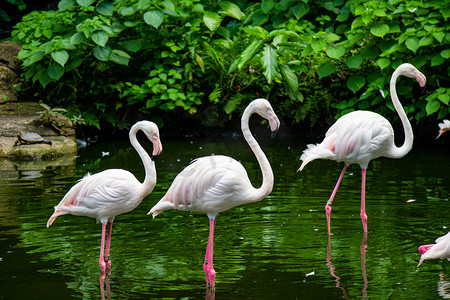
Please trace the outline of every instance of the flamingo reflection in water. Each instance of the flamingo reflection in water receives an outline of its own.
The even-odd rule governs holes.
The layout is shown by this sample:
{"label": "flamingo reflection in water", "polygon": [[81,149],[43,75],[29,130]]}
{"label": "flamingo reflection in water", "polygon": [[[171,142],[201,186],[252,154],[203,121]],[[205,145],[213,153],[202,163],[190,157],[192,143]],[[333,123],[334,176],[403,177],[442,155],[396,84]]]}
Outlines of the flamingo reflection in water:
{"label": "flamingo reflection in water", "polygon": [[[342,297],[344,299],[351,299],[351,298],[346,288],[342,286],[341,282],[341,278],[336,274],[336,269],[332,261],[331,250],[331,243],[330,239],[331,235],[328,235],[327,251],[326,260],[326,264],[329,268],[331,276],[335,277],[336,287],[341,289],[343,294]],[[363,279],[362,298],[365,299],[367,298],[367,293],[368,283],[365,264],[366,260],[367,237],[367,233],[363,233],[363,238],[360,247],[361,270]]]}
{"label": "flamingo reflection in water", "polygon": [[[84,216],[95,218],[102,224],[102,236],[99,263],[102,273],[111,268],[111,262],[109,258],[109,254],[112,228],[112,224],[116,216],[131,211],[140,204],[144,197],[151,193],[156,183],[156,172],[154,159],[162,152],[162,146],[159,135],[159,130],[156,124],[149,121],[141,121],[133,125],[129,133],[130,142],[137,152],[143,163],[145,170],[145,178],[143,183],[140,183],[132,173],[126,170],[120,169],[109,169],[93,175],[87,175],[71,188],[56,207],[54,212],[47,222],[47,228],[54,222],[56,218],[62,215],[68,214]],[[138,131],[143,131],[148,138],[153,144],[153,152],[151,157],[139,143],[136,136]],[[105,240],[107,223],[109,225],[106,242],[106,252],[105,249]]]}
{"label": "flamingo reflection in water", "polygon": [[[112,298],[111,293],[111,289],[109,279],[109,274],[108,276],[105,272],[101,272],[99,276],[99,280],[101,296],[101,300],[105,300],[106,299],[111,300]],[[106,287],[106,294],[107,298],[105,298],[105,285]]]}

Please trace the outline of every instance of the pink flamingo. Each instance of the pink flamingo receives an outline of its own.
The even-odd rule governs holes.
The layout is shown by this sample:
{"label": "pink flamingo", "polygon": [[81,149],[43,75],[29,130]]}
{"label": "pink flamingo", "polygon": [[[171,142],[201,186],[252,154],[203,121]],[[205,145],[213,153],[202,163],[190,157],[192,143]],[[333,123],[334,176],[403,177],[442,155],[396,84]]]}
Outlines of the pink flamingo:
{"label": "pink flamingo", "polygon": [[[446,258],[450,261],[450,232],[443,236],[442,236],[435,240],[435,244],[423,245],[419,247],[418,251],[422,254],[419,262],[418,266],[426,259],[442,259]],[[443,120],[443,123],[439,123],[438,125],[440,129],[439,134],[437,137],[438,138],[445,132],[450,130],[450,120]]]}
{"label": "pink flamingo", "polygon": [[445,119],[444,121],[443,119],[443,123],[439,123],[438,125],[440,129],[438,136],[437,135],[436,139],[440,137],[443,133],[449,130],[450,130],[450,121]]}
{"label": "pink flamingo", "polygon": [[257,189],[252,186],[245,169],[239,162],[230,157],[221,155],[202,157],[195,160],[181,172],[177,175],[164,197],[152,208],[148,214],[152,214],[153,218],[163,211],[170,209],[187,210],[206,213],[210,220],[210,226],[208,242],[203,267],[208,288],[214,290],[216,273],[213,267],[213,240],[216,217],[221,212],[242,204],[250,203],[259,201],[266,197],[272,190],[274,181],[273,173],[269,161],[250,131],[248,123],[251,115],[255,113],[268,120],[271,128],[273,137],[278,129],[279,121],[269,102],[264,99],[256,99],[249,104],[243,114],[241,121],[241,128],[245,139],[254,153],[260,165],[263,177],[263,181],[261,187]]}
{"label": "pink flamingo", "polygon": [[[154,160],[159,155],[162,150],[162,145],[160,140],[158,127],[153,122],[147,121],[141,121],[133,125],[129,133],[130,142],[137,152],[142,160],[146,173],[144,181],[142,185],[131,172],[121,169],[109,169],[93,175],[87,175],[79,181],[76,185],[72,187],[57,206],[55,206],[55,211],[46,224],[48,228],[58,216],[68,214],[84,216],[95,218],[102,223],[102,236],[99,263],[102,272],[111,267],[111,262],[109,256],[112,226],[115,216],[131,211],[139,205],[145,196],[151,193],[156,183],[156,172]],[[151,158],[137,140],[136,134],[140,130],[144,132],[149,139],[153,144],[153,152]],[[106,252],[104,257],[105,239],[106,225],[109,224],[106,245]]]}
{"label": "pink flamingo", "polygon": [[420,266],[422,262],[426,259],[443,259],[448,258],[446,259],[450,260],[450,232],[443,236],[442,236],[435,240],[435,244],[423,245],[419,247],[418,251],[422,254],[419,262],[418,267]]}
{"label": "pink flamingo", "polygon": [[324,140],[320,144],[314,145],[308,145],[308,149],[304,151],[301,157],[302,163],[299,170],[302,170],[306,164],[315,159],[329,159],[344,163],[344,167],[332,193],[325,207],[327,219],[328,231],[330,235],[330,225],[331,205],[344,174],[347,168],[350,164],[359,164],[362,170],[361,205],[360,216],[362,220],[363,228],[364,232],[367,232],[367,216],[365,210],[365,187],[366,171],[368,164],[371,160],[382,156],[392,158],[401,158],[411,150],[413,142],[413,132],[409,121],[397,96],[395,84],[400,75],[416,79],[421,87],[425,86],[426,80],[425,76],[411,64],[406,63],[399,66],[393,74],[390,83],[390,93],[393,104],[403,124],[405,135],[405,141],[401,147],[397,147],[394,142],[394,132],[390,123],[383,117],[376,113],[368,111],[355,111],[347,114],[338,119],[327,132]]}

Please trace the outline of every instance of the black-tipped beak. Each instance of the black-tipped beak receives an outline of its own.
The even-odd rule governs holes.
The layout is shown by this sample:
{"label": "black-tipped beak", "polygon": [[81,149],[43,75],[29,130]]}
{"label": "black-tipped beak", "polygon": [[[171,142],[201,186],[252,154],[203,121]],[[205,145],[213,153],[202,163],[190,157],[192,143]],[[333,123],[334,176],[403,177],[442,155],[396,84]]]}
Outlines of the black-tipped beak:
{"label": "black-tipped beak", "polygon": [[424,94],[425,94],[426,90],[426,85],[425,85],[421,87],[421,93]]}
{"label": "black-tipped beak", "polygon": [[279,127],[278,125],[276,128],[276,129],[271,132],[271,139],[274,139],[278,131]]}
{"label": "black-tipped beak", "polygon": [[158,156],[159,155],[151,155],[151,160],[154,161],[155,161]]}

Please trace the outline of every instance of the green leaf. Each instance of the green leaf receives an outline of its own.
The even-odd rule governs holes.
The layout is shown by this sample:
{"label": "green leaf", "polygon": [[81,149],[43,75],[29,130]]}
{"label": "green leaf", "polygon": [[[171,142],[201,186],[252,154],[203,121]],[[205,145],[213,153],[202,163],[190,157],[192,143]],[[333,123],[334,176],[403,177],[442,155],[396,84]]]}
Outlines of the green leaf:
{"label": "green leaf", "polygon": [[440,94],[439,96],[438,94],[438,99],[445,104],[448,105],[450,100],[450,95],[446,94]]}
{"label": "green leaf", "polygon": [[419,44],[420,47],[424,46],[427,46],[432,44],[434,40],[431,36],[424,36],[420,39]]}
{"label": "green leaf", "polygon": [[44,68],[44,72],[40,72],[39,75],[37,74],[34,76],[38,75],[38,79],[41,85],[45,88],[47,84],[53,81],[49,76],[47,72],[46,73]]}
{"label": "green leaf", "polygon": [[366,81],[364,77],[365,76],[358,75],[356,76],[352,76],[348,78],[347,83],[347,87],[354,93],[355,93],[359,90],[365,85]]}
{"label": "green leaf", "polygon": [[145,22],[149,25],[150,25],[157,29],[163,22],[164,18],[164,14],[160,11],[158,10],[153,10],[146,12],[143,17]]}
{"label": "green leaf", "polygon": [[241,55],[241,59],[238,65],[238,69],[241,70],[244,65],[251,59],[252,59],[255,54],[259,51],[263,43],[263,40],[255,40],[243,51]]}
{"label": "green leaf", "polygon": [[278,73],[278,58],[277,60],[278,55],[274,46],[270,45],[266,45],[264,48],[262,59],[263,67],[263,73],[265,76],[269,84],[270,84]]}
{"label": "green leaf", "polygon": [[64,73],[65,69],[59,64],[53,64],[48,67],[47,72],[48,76],[53,79],[58,80]]}
{"label": "green leaf", "polygon": [[122,65],[128,65],[128,64],[130,57],[128,54],[120,50],[112,50],[110,56],[109,55],[109,60]]}
{"label": "green leaf", "polygon": [[106,44],[108,40],[108,36],[106,32],[102,30],[97,30],[92,34],[91,39],[98,45],[104,47]]}
{"label": "green leaf", "polygon": [[443,58],[447,59],[450,58],[450,50],[444,50],[443,51],[442,50],[440,54]]}
{"label": "green leaf", "polygon": [[223,11],[220,11],[220,13],[224,13],[225,15],[229,16],[238,20],[243,20],[245,17],[245,15],[237,5],[231,2],[227,1],[222,1],[218,2],[219,5]]}
{"label": "green leaf", "polygon": [[79,5],[83,7],[87,7],[89,6],[95,2],[95,0],[76,0],[76,1]]}
{"label": "green leaf", "polygon": [[345,49],[343,46],[340,46],[336,47],[330,47],[326,49],[326,54],[331,58],[338,59],[344,55],[345,53]]}
{"label": "green leaf", "polygon": [[301,18],[308,13],[310,9],[308,5],[305,2],[301,1],[300,2],[296,4],[293,8],[293,13],[296,18],[299,19]]}
{"label": "green leaf", "polygon": [[445,36],[445,33],[443,32],[436,32],[432,33],[433,37],[440,42],[442,42]]}
{"label": "green leaf", "polygon": [[125,41],[123,44],[125,49],[131,52],[135,52],[139,51],[142,47],[142,41],[140,40],[128,40],[130,41]]}
{"label": "green leaf", "polygon": [[34,54],[29,57],[23,62],[23,66],[29,66],[40,60],[44,57],[45,53],[44,51],[36,51]]}
{"label": "green leaf", "polygon": [[380,37],[382,37],[389,32],[389,26],[386,24],[379,24],[379,25],[371,27],[370,32],[374,35]]}
{"label": "green leaf", "polygon": [[70,39],[70,43],[74,45],[80,44],[81,43],[85,41],[85,36],[82,32],[78,32],[74,34],[73,34],[71,38]]}
{"label": "green leaf", "polygon": [[112,2],[108,1],[102,1],[97,5],[96,10],[99,13],[105,16],[112,16],[114,11],[114,7]]}
{"label": "green leaf", "polygon": [[246,26],[248,27],[244,27],[243,30],[244,31],[250,35],[263,39],[265,39],[269,36],[269,32],[263,28],[259,26]]}
{"label": "green leaf", "polygon": [[427,115],[430,115],[434,113],[439,110],[440,106],[440,102],[435,100],[432,100],[427,103],[426,108]]}
{"label": "green leaf", "polygon": [[119,13],[120,14],[123,16],[129,16],[133,15],[136,11],[137,10],[133,7],[122,7],[124,8],[120,8]]}
{"label": "green leaf", "polygon": [[382,70],[389,66],[390,64],[390,60],[386,58],[381,58],[377,60],[376,63],[380,68]]}
{"label": "green leaf", "polygon": [[357,69],[359,68],[363,60],[363,58],[361,54],[358,54],[348,57],[346,61],[346,65],[350,68]]}
{"label": "green leaf", "polygon": [[271,11],[275,4],[273,0],[262,0],[261,4],[261,8],[265,14],[267,14]]}
{"label": "green leaf", "polygon": [[320,78],[323,78],[328,76],[334,73],[335,67],[332,63],[328,62],[324,62],[318,69],[317,72]]}
{"label": "green leaf", "polygon": [[432,68],[434,66],[438,66],[444,64],[446,60],[439,54],[435,55],[434,55],[431,60],[431,64]]}
{"label": "green leaf", "polygon": [[96,46],[93,51],[94,56],[99,60],[102,61],[108,61],[108,59],[111,53],[111,48],[108,46],[104,47],[98,46]]}
{"label": "green leaf", "polygon": [[63,67],[67,61],[69,57],[69,55],[67,51],[65,50],[58,50],[51,52],[51,54],[52,58]]}
{"label": "green leaf", "polygon": [[418,38],[414,37],[412,38],[408,38],[405,43],[405,44],[407,48],[415,53],[418,49],[420,46],[419,47],[419,42]]}
{"label": "green leaf", "polygon": [[280,65],[280,69],[284,78],[288,84],[292,89],[297,90],[299,85],[298,77],[296,75],[287,65],[282,65],[284,64]]}
{"label": "green leaf", "polygon": [[75,5],[75,0],[61,0],[58,4],[58,9],[62,11],[68,10],[74,7]]}
{"label": "green leaf", "polygon": [[175,10],[175,4],[170,0],[164,0],[162,3],[165,8],[173,12],[175,12],[176,8]]}
{"label": "green leaf", "polygon": [[210,31],[214,31],[219,27],[222,20],[222,18],[218,13],[210,11],[205,11],[204,15],[203,16],[203,20],[205,24]]}

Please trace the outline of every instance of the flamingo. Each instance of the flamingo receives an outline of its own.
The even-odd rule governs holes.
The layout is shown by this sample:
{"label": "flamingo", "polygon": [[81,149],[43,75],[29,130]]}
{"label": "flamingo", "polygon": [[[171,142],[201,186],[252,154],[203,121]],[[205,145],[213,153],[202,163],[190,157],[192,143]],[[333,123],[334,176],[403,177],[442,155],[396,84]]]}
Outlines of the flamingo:
{"label": "flamingo", "polygon": [[[418,266],[426,259],[442,259],[446,258],[450,261],[450,232],[443,236],[442,236],[435,240],[435,244],[421,245],[418,249],[419,253],[422,253]],[[450,129],[450,120],[443,120],[443,123],[439,123],[438,125],[440,129],[439,134],[436,138],[439,138],[442,134]]]}
{"label": "flamingo", "polygon": [[420,266],[422,262],[426,259],[442,259],[446,258],[450,261],[450,232],[449,232],[445,235],[440,237],[435,240],[435,244],[423,245],[419,247],[418,251],[422,254],[419,262],[418,267]]}
{"label": "flamingo", "polygon": [[439,123],[438,125],[440,129],[438,136],[437,135],[436,139],[440,137],[443,133],[449,130],[450,130],[450,121],[445,119],[444,121],[443,119],[443,123]]}
{"label": "flamingo", "polygon": [[328,234],[330,234],[330,227],[331,205],[344,174],[347,168],[350,164],[359,164],[362,170],[361,203],[360,218],[361,216],[363,227],[363,231],[367,233],[367,216],[365,210],[365,191],[366,171],[368,164],[371,160],[382,156],[392,158],[401,158],[411,150],[413,142],[413,132],[409,121],[397,96],[395,85],[398,77],[402,75],[408,77],[416,79],[422,88],[426,82],[426,77],[412,65],[408,63],[404,63],[395,70],[390,81],[390,92],[392,101],[404,127],[405,137],[404,143],[401,147],[397,147],[394,142],[394,132],[390,123],[383,117],[376,113],[368,111],[355,111],[347,114],[338,119],[328,130],[323,141],[319,144],[313,145],[308,145],[308,149],[304,151],[301,157],[302,163],[299,169],[300,171],[311,161],[319,158],[334,160],[340,162],[344,162],[344,166],[333,191],[325,206],[328,230]]}
{"label": "flamingo", "polygon": [[[111,238],[112,226],[115,216],[131,211],[139,205],[145,196],[151,193],[156,183],[156,172],[154,160],[162,152],[162,145],[160,141],[159,132],[157,125],[149,121],[141,121],[133,125],[129,133],[130,142],[137,152],[141,159],[144,165],[146,175],[143,183],[140,183],[131,172],[121,169],[110,169],[91,175],[89,173],[70,189],[58,205],[54,207],[55,211],[49,219],[47,223],[47,228],[54,222],[56,218],[62,215],[69,214],[96,218],[97,222],[101,222],[102,226],[102,236],[99,263],[102,273],[111,268],[111,262],[109,258],[109,254]],[[152,142],[153,146],[153,152],[151,158],[138,141],[136,135],[138,131],[143,131]],[[104,252],[105,244],[105,237],[107,224],[109,224],[106,245],[106,253]]]}
{"label": "flamingo", "polygon": [[250,131],[248,122],[251,115],[255,113],[269,121],[273,138],[279,127],[279,121],[269,102],[264,99],[256,99],[247,106],[241,118],[241,128],[245,139],[254,153],[259,163],[263,177],[261,188],[254,188],[248,177],[246,170],[240,163],[231,157],[219,155],[202,157],[195,160],[177,175],[164,197],[148,212],[155,218],[159,213],[169,209],[187,210],[206,213],[209,219],[209,235],[203,268],[205,273],[207,287],[214,290],[216,273],[213,267],[213,241],[216,218],[219,213],[239,205],[260,201],[272,192],[274,178],[270,163]]}

